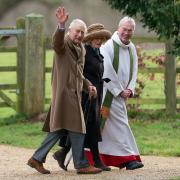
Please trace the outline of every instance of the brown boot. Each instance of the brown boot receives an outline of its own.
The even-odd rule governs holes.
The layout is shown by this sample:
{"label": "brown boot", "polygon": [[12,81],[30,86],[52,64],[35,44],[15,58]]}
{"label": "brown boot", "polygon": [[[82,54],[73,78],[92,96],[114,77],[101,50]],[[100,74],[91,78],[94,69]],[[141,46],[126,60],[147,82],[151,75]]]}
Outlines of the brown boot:
{"label": "brown boot", "polygon": [[27,163],[27,165],[31,166],[30,167],[34,168],[39,172],[43,174],[50,174],[50,171],[46,169],[43,167],[43,163],[42,163],[38,161],[33,158],[30,158]]}
{"label": "brown boot", "polygon": [[98,168],[96,168],[93,166],[89,166],[89,167],[77,169],[77,173],[80,174],[94,174],[102,172],[102,170]]}

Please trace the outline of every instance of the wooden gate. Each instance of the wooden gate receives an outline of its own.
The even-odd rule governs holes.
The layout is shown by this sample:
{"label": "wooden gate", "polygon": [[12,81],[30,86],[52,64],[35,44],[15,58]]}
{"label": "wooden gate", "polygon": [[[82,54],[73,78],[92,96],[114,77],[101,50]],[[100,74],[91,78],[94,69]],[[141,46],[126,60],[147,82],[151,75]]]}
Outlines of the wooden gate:
{"label": "wooden gate", "polygon": [[[44,18],[40,15],[30,14],[24,17],[26,18],[21,18],[17,19],[16,24],[16,28],[8,28],[0,29],[0,35],[1,39],[8,36],[15,36],[17,39],[17,47],[0,47],[0,52],[16,52],[17,56],[17,65],[9,67],[0,67],[0,72],[10,72],[15,71],[17,74],[17,84],[0,84],[0,98],[4,101],[0,103],[0,107],[10,107],[14,109],[18,112],[23,113],[30,117],[42,112],[43,112],[44,108],[44,79],[45,75],[44,70],[44,51],[45,53],[44,46],[44,31],[43,33],[44,28],[43,24]],[[10,89],[9,90],[14,89],[17,96],[17,101],[14,101],[2,91]]]}

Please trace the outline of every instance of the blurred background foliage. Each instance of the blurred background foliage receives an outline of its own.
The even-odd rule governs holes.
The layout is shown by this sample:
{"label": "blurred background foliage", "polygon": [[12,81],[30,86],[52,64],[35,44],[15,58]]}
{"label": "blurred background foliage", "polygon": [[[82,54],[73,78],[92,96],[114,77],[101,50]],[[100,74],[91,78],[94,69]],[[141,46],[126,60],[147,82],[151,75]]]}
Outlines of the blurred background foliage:
{"label": "blurred background foliage", "polygon": [[111,7],[118,10],[124,14],[126,14],[130,16],[136,17],[143,23],[144,27],[149,27],[147,28],[151,31],[155,31],[159,36],[159,38],[172,39],[174,40],[174,47],[175,45],[174,53],[178,55],[180,55],[180,3],[177,2],[179,1],[167,0],[152,0],[148,1],[136,0],[137,1],[131,0],[104,0],[107,2],[111,5]]}

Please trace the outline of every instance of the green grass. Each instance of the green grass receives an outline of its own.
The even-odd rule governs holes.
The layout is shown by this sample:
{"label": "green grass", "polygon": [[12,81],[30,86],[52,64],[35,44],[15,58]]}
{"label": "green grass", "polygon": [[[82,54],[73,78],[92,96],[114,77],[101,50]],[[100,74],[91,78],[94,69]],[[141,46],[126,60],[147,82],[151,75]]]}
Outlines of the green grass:
{"label": "green grass", "polygon": [[164,42],[164,40],[161,40],[157,38],[147,37],[133,37],[132,40],[132,42],[136,44],[143,43],[149,43],[149,42],[153,43],[157,43]]}
{"label": "green grass", "polygon": [[170,180],[180,180],[180,176],[176,177],[170,178]]}
{"label": "green grass", "polygon": [[[145,98],[146,99],[150,98],[159,99],[165,99],[164,88],[164,75],[159,73],[160,74],[156,73],[155,75],[155,79],[153,80],[149,80],[149,78],[147,74],[139,74],[138,77],[139,78],[145,83],[145,87],[141,95],[141,98]],[[165,108],[165,104],[150,104],[142,104],[141,106],[140,104],[140,109],[163,109]],[[148,84],[147,82],[148,80]]]}
{"label": "green grass", "polygon": [[2,53],[1,51],[0,56],[0,66],[10,66],[8,65],[12,66],[15,66],[16,64],[16,53]]}
{"label": "green grass", "polygon": [[[166,120],[158,120],[151,121],[153,120],[130,120],[130,124],[132,128],[134,134],[140,151],[142,155],[149,155],[172,156],[180,156],[180,143],[179,139],[180,135],[180,120],[176,119]],[[47,134],[41,131],[43,123],[42,122],[32,123],[28,122],[24,120],[19,117],[19,120],[14,120],[13,123],[10,119],[6,119],[7,125],[0,119],[0,144],[7,144],[20,147],[31,148],[37,148],[45,137]],[[57,149],[57,146],[54,148]]]}
{"label": "green grass", "polygon": [[0,118],[3,119],[8,117],[12,115],[15,115],[16,113],[16,111],[11,108],[0,108]]}
{"label": "green grass", "polygon": [[180,158],[180,143],[179,139],[180,135],[180,120],[169,121],[165,121],[164,119],[162,120],[157,121],[145,120],[146,121],[139,120],[131,123],[132,128],[136,138],[137,143],[141,152],[141,154],[146,155],[151,155],[172,156],[179,156]]}
{"label": "green grass", "polygon": [[0,129],[1,133],[0,131],[1,137],[0,144],[7,144],[16,146],[21,147],[32,148],[36,148],[40,143],[43,139],[45,135],[46,134],[41,131],[41,123],[15,123],[17,124],[13,124],[5,126],[1,126]]}

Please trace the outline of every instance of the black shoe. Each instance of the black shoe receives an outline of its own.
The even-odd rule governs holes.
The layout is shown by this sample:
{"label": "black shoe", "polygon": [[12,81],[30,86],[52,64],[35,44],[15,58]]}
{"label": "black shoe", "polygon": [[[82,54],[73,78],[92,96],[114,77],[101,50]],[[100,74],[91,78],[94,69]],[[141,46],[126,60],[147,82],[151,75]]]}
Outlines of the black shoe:
{"label": "black shoe", "polygon": [[141,168],[144,166],[141,162],[137,161],[131,161],[127,163],[125,163],[126,170],[132,170],[136,169]]}
{"label": "black shoe", "polygon": [[99,163],[95,163],[94,166],[94,167],[99,168],[104,171],[111,171],[111,168],[105,165],[101,162],[97,162]]}
{"label": "black shoe", "polygon": [[68,152],[64,151],[63,148],[57,151],[53,154],[53,158],[58,161],[58,163],[59,167],[66,171],[67,171],[67,168],[64,164],[66,156]]}

